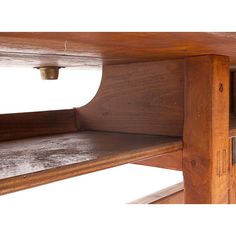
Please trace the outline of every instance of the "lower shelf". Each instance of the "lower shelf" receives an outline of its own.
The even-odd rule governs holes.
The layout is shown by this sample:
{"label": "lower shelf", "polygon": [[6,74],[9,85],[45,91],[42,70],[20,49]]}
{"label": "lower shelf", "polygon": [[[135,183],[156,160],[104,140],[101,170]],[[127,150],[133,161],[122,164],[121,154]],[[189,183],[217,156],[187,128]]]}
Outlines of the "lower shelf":
{"label": "lower shelf", "polygon": [[[49,209],[52,204],[59,206],[66,205],[69,209],[75,207],[91,206],[92,205],[96,206],[126,204],[136,199],[140,199],[144,196],[150,196],[151,193],[155,192],[155,196],[150,199],[139,203],[152,203],[158,199],[158,203],[173,196],[179,188],[175,185],[183,180],[183,175],[181,171],[178,171],[153,167],[149,167],[133,164],[127,164],[115,167],[100,171],[55,182],[1,196],[0,199],[0,209],[2,210],[1,205],[7,206],[3,203],[10,202],[17,204],[24,204],[27,209],[29,202],[34,202],[35,205],[41,204],[45,209]],[[173,189],[173,184],[177,187]],[[12,210],[12,203],[10,207]],[[174,201],[168,201],[172,203]]]}
{"label": "lower shelf", "polygon": [[161,136],[128,134],[105,132],[100,132],[85,131],[81,132],[19,140],[0,143],[1,156],[0,167],[0,194],[3,194],[51,182],[70,177],[88,173],[123,164],[130,163],[147,158],[165,153],[171,152],[182,149],[182,143],[181,139]]}
{"label": "lower shelf", "polygon": [[183,182],[176,184],[164,189],[158,191],[149,195],[136,200],[129,203],[136,204],[184,204],[184,186]]}

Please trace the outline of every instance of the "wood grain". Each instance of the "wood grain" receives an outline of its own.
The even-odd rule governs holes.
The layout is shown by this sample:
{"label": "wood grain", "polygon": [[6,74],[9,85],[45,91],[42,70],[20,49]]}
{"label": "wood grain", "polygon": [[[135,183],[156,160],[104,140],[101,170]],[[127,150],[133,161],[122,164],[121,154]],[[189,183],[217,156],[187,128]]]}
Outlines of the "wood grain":
{"label": "wood grain", "polygon": [[232,114],[230,116],[229,134],[229,137],[235,137],[236,135],[236,116]]}
{"label": "wood grain", "polygon": [[74,132],[78,130],[78,124],[76,124],[76,115],[74,109],[67,110],[48,111],[40,112],[19,113],[11,114],[4,114],[0,115],[0,141],[3,141],[23,138],[39,136],[44,135]]}
{"label": "wood grain", "polygon": [[0,33],[0,66],[27,66],[31,67],[47,65],[54,65],[70,67],[101,67],[102,65],[117,64],[163,60],[182,58],[196,55],[215,54],[226,55],[230,57],[232,66],[236,66],[236,48],[235,43],[236,37],[236,33],[229,33],[199,32],[195,33],[189,32],[113,32],[50,32],[41,32],[39,33],[27,32],[10,33]]}
{"label": "wood grain", "polygon": [[169,153],[163,154],[159,156],[152,157],[142,160],[135,162],[135,164],[138,164],[148,166],[165,168],[169,169],[178,170],[182,170],[183,153],[181,149],[180,151],[171,152]]}
{"label": "wood grain", "polygon": [[174,185],[156,192],[144,197],[131,202],[129,203],[134,204],[183,204],[184,202],[184,185],[183,183],[179,183]]}
{"label": "wood grain", "polygon": [[98,92],[94,99],[87,105],[78,109],[78,114],[82,130],[87,130],[110,131],[116,132],[137,133],[176,136],[182,136],[183,132],[183,109],[184,103],[183,99],[184,69],[184,65],[183,60],[175,60],[171,61],[166,61],[128,64],[111,66],[105,66],[103,70],[102,82]]}
{"label": "wood grain", "polygon": [[184,196],[184,190],[177,192],[173,194],[160,199],[151,203],[152,204],[183,204],[185,203]]}
{"label": "wood grain", "polygon": [[230,177],[229,190],[230,188],[229,195],[229,203],[232,204],[236,204],[236,171],[235,164],[232,163],[232,140],[231,138],[229,142],[230,158]]}
{"label": "wood grain", "polygon": [[[230,89],[229,93],[230,91],[229,97],[230,95],[229,108],[230,114],[234,113],[234,103],[235,105],[236,107],[236,101],[234,102],[234,93],[233,95],[234,91],[234,86],[235,88],[234,83],[234,72],[232,71],[230,71],[230,88],[228,89]],[[236,95],[235,98],[236,99]]]}
{"label": "wood grain", "polygon": [[183,165],[185,188],[185,195],[186,203],[228,203],[229,197],[228,193],[229,189],[229,99],[229,61],[228,57],[212,55],[186,58],[186,73],[185,96],[185,115],[184,134]]}
{"label": "wood grain", "polygon": [[134,162],[138,160],[182,149],[182,141],[178,138],[174,138],[150,135],[121,134],[117,133],[101,132],[93,132],[85,131],[71,134],[67,134],[35,138],[4,142],[0,143],[1,156],[0,169],[0,194],[3,194],[18,190],[40,185],[54,181],[95,171],[123,164]]}

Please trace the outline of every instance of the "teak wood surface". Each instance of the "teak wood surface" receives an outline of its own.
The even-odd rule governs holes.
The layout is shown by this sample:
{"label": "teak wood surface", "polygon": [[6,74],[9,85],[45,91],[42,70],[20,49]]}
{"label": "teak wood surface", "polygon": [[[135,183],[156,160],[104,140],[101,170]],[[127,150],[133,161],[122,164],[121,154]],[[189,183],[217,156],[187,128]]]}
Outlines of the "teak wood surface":
{"label": "teak wood surface", "polygon": [[179,183],[174,185],[156,192],[144,197],[143,198],[132,201],[131,204],[183,204],[184,202],[184,185],[183,183]]}
{"label": "teak wood surface", "polygon": [[4,142],[0,143],[1,154],[0,165],[0,194],[3,194],[22,189],[40,185],[54,181],[95,171],[119,165],[133,162],[154,156],[160,156],[165,153],[177,151],[182,149],[182,140],[178,138],[149,135],[127,134],[103,132],[97,132],[86,131],[74,133],[26,139]]}
{"label": "teak wood surface", "polygon": [[36,33],[30,32],[20,32],[16,33],[6,32],[0,33],[0,66],[22,66],[35,67],[49,65],[56,65],[64,67],[100,67],[104,65],[126,64],[130,63],[178,59],[193,56],[211,54],[226,55],[230,57],[232,67],[236,66],[236,47],[235,43],[236,37],[236,33],[212,32],[174,32],[100,32],[40,32]]}
{"label": "teak wood surface", "polygon": [[151,204],[184,204],[185,202],[184,194],[184,190],[180,190],[182,191],[177,191],[177,192],[170,195],[157,200],[150,203]]}
{"label": "teak wood surface", "polygon": [[20,113],[12,114],[0,114],[0,141],[4,141],[32,137],[46,135],[65,133],[74,132],[78,130],[78,126],[76,118],[75,109],[70,109],[66,110],[51,111],[37,112]]}
{"label": "teak wood surface", "polygon": [[236,113],[236,72],[234,71],[230,73],[230,111],[233,115],[234,114]]}
{"label": "teak wood surface", "polygon": [[236,135],[236,116],[235,115],[231,115],[230,118],[230,124],[229,128],[230,126],[229,131],[229,137],[235,137]]}
{"label": "teak wood surface", "polygon": [[183,151],[181,150],[177,151],[164,154],[160,155],[162,156],[151,157],[144,160],[141,160],[134,163],[146,166],[160,167],[169,169],[178,170],[183,170],[182,162],[183,158]]}
{"label": "teak wood surface", "polygon": [[232,204],[236,204],[236,168],[234,163],[233,165],[232,156],[232,139],[230,139],[229,143],[230,157],[230,161],[231,159],[229,166],[230,164],[230,181],[229,186],[230,190],[229,195],[230,193],[229,198],[229,202]]}
{"label": "teak wood surface", "polygon": [[[55,66],[81,68],[90,67],[103,67],[103,76],[100,88],[94,99],[88,104],[82,108],[60,111],[13,114],[0,115],[1,164],[14,157],[13,152],[18,148],[24,148],[23,142],[28,142],[27,148],[31,150],[37,150],[40,138],[6,142],[2,141],[34,137],[45,135],[51,136],[41,138],[48,144],[42,150],[46,152],[40,156],[50,160],[38,162],[32,153],[24,156],[15,166],[6,164],[13,169],[28,161],[32,164],[36,160],[36,170],[42,163],[44,169],[36,171],[29,168],[28,173],[10,177],[0,180],[0,193],[4,193],[26,188],[53,181],[130,162],[176,169],[183,169],[185,189],[185,203],[236,203],[236,176],[235,166],[230,162],[231,154],[229,138],[236,136],[235,101],[236,82],[234,71],[236,67],[236,33],[100,33],[79,33],[0,33],[0,66],[27,66],[31,67],[46,66]],[[96,158],[77,163],[81,153],[86,156],[87,151],[81,143],[77,146],[76,137],[66,141],[62,138],[54,139],[53,134],[78,132],[80,133],[65,134],[64,138],[84,134],[87,130],[96,131],[86,142],[96,143],[105,142],[104,149],[110,155],[98,155],[100,149],[94,149],[90,157]],[[145,145],[145,135],[152,135],[158,140],[158,135],[177,136],[178,144],[173,150],[173,141],[167,149],[161,144],[155,154],[148,140],[146,152],[140,151],[139,146]],[[103,140],[104,131],[114,132],[115,139],[124,135],[128,143],[112,147],[110,139]],[[183,191],[167,199],[166,202],[182,200]],[[140,141],[134,142],[127,139],[133,135],[140,135]],[[11,151],[3,154],[4,145],[12,145]],[[64,141],[66,142],[63,156],[59,152]],[[71,158],[67,155],[76,148],[76,155]],[[231,93],[229,87],[229,76],[230,68],[232,73],[231,82]],[[58,162],[49,155],[57,154]],[[135,152],[131,155],[128,150],[131,149]],[[232,112],[229,123],[229,110]],[[12,173],[4,168],[5,172],[0,173]],[[98,134],[100,142],[95,138]],[[166,141],[169,137],[163,137]],[[229,96],[231,100],[229,107]],[[119,151],[124,149],[125,153]],[[182,146],[183,135],[183,152]]]}
{"label": "teak wood surface", "polygon": [[229,203],[229,123],[229,57],[209,55],[211,56],[203,56],[188,58],[186,60],[185,98],[185,114],[184,133],[183,140],[184,144],[183,155],[183,166],[185,189],[185,199],[186,203]]}
{"label": "teak wood surface", "polygon": [[81,129],[133,133],[152,134],[174,136],[183,136],[184,98],[184,60],[174,60],[172,61],[165,61],[145,63],[139,63],[120,65],[108,66],[104,66],[101,85],[97,94],[93,100],[85,106],[78,109],[78,118],[80,122]]}

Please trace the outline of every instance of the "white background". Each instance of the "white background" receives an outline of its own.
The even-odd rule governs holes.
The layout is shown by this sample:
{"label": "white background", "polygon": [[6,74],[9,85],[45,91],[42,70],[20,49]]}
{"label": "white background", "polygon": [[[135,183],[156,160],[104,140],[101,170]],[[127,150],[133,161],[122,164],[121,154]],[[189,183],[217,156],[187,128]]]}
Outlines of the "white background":
{"label": "white background", "polygon": [[[33,1],[27,0],[15,1],[7,0],[1,2],[0,31],[129,31],[235,31],[235,1],[231,0],[217,1],[204,0],[192,1],[188,0],[142,1],[103,1],[80,0],[54,1]],[[0,211],[0,235],[103,235],[201,235],[234,235],[236,206],[213,206],[192,206],[188,205],[182,206],[165,205],[155,206],[120,205],[108,206],[104,205],[96,206],[85,205],[81,207],[75,206],[69,209],[66,203],[48,205],[44,207],[37,207],[40,203],[40,198],[32,199],[29,205],[33,207],[26,213],[23,205],[12,209]]]}
{"label": "white background", "polygon": [[76,107],[80,107],[88,103],[95,95],[99,88],[102,75],[102,69],[93,69],[89,70],[64,68],[60,69],[58,80],[41,80],[40,74],[39,70],[33,68],[11,67],[0,67],[0,99],[1,103],[0,108],[0,114],[9,113],[50,110],[69,109]]}

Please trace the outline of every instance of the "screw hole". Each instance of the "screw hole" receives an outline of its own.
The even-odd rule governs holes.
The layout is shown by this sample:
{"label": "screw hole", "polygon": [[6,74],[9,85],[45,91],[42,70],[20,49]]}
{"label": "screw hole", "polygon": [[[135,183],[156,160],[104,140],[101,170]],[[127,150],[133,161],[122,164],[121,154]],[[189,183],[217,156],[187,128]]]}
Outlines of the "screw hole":
{"label": "screw hole", "polygon": [[223,84],[221,82],[219,85],[219,91],[222,92],[223,92]]}

